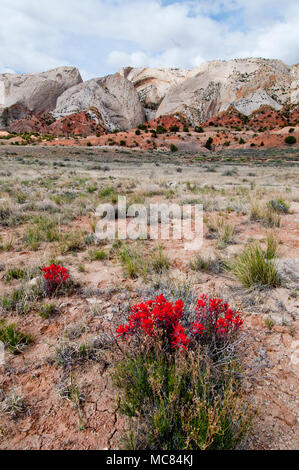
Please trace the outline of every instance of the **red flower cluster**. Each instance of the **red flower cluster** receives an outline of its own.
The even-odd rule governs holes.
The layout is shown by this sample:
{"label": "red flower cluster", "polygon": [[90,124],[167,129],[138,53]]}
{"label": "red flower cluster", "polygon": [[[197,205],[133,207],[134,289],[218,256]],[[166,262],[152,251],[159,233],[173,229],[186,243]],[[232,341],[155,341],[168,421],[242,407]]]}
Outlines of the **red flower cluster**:
{"label": "red flower cluster", "polygon": [[51,266],[46,267],[42,268],[42,272],[44,273],[43,277],[46,282],[46,288],[48,291],[52,291],[56,289],[57,287],[66,282],[69,278],[70,277],[67,268],[64,267],[59,265],[52,264]]}
{"label": "red flower cluster", "polygon": [[166,300],[163,295],[158,295],[155,300],[150,300],[134,306],[131,309],[131,314],[129,318],[129,322],[120,326],[116,331],[118,337],[122,337],[124,339],[133,334],[139,328],[143,330],[147,335],[151,336],[155,334],[157,328],[163,329],[169,336],[173,333],[178,324],[179,320],[183,314],[184,304],[180,299],[174,304]]}
{"label": "red flower cluster", "polygon": [[150,336],[155,336],[159,330],[164,332],[167,340],[171,348],[187,349],[191,339],[210,339],[211,335],[221,338],[226,337],[230,334],[237,331],[242,325],[243,321],[237,312],[232,310],[227,303],[224,303],[222,299],[208,299],[204,294],[198,301],[196,312],[198,318],[196,322],[189,324],[188,328],[183,327],[181,323],[184,319],[184,324],[188,324],[188,319],[184,317],[184,303],[181,299],[174,303],[167,301],[163,295],[159,295],[153,300],[149,300],[132,307],[129,322],[121,325],[116,330],[117,336],[126,340],[139,330]]}
{"label": "red flower cluster", "polygon": [[206,331],[210,333],[216,332],[218,335],[225,336],[232,334],[243,325],[243,321],[238,312],[231,309],[230,306],[221,299],[211,298],[208,299],[204,293],[198,301],[196,310],[199,320]]}

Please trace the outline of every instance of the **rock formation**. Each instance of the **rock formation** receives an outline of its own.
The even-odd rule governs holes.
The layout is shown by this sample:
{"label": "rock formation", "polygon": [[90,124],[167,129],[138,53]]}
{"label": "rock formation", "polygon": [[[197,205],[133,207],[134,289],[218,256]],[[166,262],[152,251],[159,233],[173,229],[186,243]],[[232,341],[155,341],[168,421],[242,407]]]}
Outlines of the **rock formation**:
{"label": "rock formation", "polygon": [[155,118],[156,112],[161,102],[170,89],[184,82],[189,75],[190,77],[190,72],[186,70],[174,69],[142,68],[137,68],[128,67],[120,69],[119,73],[130,81],[132,82],[138,93],[140,100],[144,106],[146,117],[147,115],[148,120]]}
{"label": "rock formation", "polygon": [[[22,130],[47,133],[56,131],[86,135],[89,130],[96,133],[111,132],[117,129],[124,130],[135,128],[140,124],[164,116],[178,116],[186,125],[199,126],[218,116],[218,122],[243,123],[255,113],[261,110],[260,119],[254,118],[261,128],[267,112],[269,125],[287,122],[297,122],[299,95],[299,64],[289,66],[278,60],[258,59],[252,58],[226,61],[213,61],[205,63],[192,71],[173,69],[143,68],[122,68],[118,73],[101,78],[94,78],[83,83],[79,71],[71,67],[61,67],[44,73],[24,75],[6,74],[0,75],[0,128],[18,132]],[[60,121],[68,116],[68,120]]]}
{"label": "rock formation", "polygon": [[60,67],[46,72],[34,74],[4,74],[0,75],[0,126],[8,126],[13,122],[20,119],[25,119],[33,114],[35,115],[53,110],[56,106],[57,98],[67,89],[82,82],[81,76],[77,68],[71,67]]}
{"label": "rock formation", "polygon": [[136,127],[145,120],[143,109],[137,93],[132,83],[118,73],[102,78],[92,79],[71,88],[64,92],[58,99],[56,108],[52,115],[56,118],[92,109],[94,120],[103,123],[108,130],[112,131],[116,129],[127,130]]}
{"label": "rock formation", "polygon": [[203,64],[197,69],[193,71],[193,76],[169,91],[158,108],[156,117],[167,114],[173,114],[180,112],[188,118],[191,124],[200,124],[218,113],[226,110],[231,105],[244,114],[249,115],[262,106],[268,105],[277,110],[281,109],[283,105],[298,102],[298,66],[289,67],[279,60],[253,59],[238,59],[230,61],[214,61]]}

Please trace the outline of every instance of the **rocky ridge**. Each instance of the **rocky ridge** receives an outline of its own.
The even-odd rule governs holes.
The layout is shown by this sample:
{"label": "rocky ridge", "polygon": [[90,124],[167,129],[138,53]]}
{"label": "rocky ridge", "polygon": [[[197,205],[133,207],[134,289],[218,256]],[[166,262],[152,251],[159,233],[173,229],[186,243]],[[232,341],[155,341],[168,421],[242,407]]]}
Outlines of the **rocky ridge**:
{"label": "rocky ridge", "polygon": [[289,66],[278,60],[259,59],[251,58],[226,61],[214,61],[205,63],[192,71],[175,69],[141,68],[124,67],[116,74],[83,82],[78,69],[71,67],[62,67],[44,73],[23,75],[6,74],[0,75],[0,128],[16,132],[38,132],[54,134],[58,130],[64,135],[77,134],[92,135],[132,129],[145,122],[154,120],[166,115],[179,116],[191,127],[202,125],[216,116],[216,121],[224,113],[230,114],[232,109],[246,118],[266,108],[278,116],[280,124],[288,124],[284,117],[290,110],[295,113],[299,98],[299,64]]}

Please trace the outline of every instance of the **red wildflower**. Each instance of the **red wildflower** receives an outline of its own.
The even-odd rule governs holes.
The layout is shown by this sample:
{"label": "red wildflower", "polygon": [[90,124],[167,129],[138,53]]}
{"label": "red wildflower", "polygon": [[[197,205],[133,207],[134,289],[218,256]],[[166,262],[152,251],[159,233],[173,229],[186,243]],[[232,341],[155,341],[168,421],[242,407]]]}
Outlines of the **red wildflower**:
{"label": "red wildflower", "polygon": [[173,344],[172,348],[178,348],[178,349],[182,348],[186,350],[190,340],[187,336],[186,332],[186,328],[183,327],[178,323],[172,335],[173,339],[172,344]]}
{"label": "red wildflower", "polygon": [[52,264],[50,266],[42,268],[42,272],[44,273],[43,277],[46,282],[46,290],[49,291],[53,291],[60,285],[66,282],[69,278],[70,277],[67,268],[64,267],[59,265]]}

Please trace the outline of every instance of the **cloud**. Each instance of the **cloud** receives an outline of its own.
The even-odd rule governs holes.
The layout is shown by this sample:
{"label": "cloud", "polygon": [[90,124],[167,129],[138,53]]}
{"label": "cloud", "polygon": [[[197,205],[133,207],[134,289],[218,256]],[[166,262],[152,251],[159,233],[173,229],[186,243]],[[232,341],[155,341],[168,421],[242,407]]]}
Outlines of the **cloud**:
{"label": "cloud", "polygon": [[85,79],[114,72],[121,66],[141,66],[193,68],[207,60],[254,56],[281,59],[290,64],[298,62],[299,52],[298,30],[299,26],[298,0],[227,0],[185,0],[178,1],[146,0],[53,0],[49,3],[38,0],[1,0],[0,55],[0,71],[35,72],[63,65],[75,65],[79,67]]}

